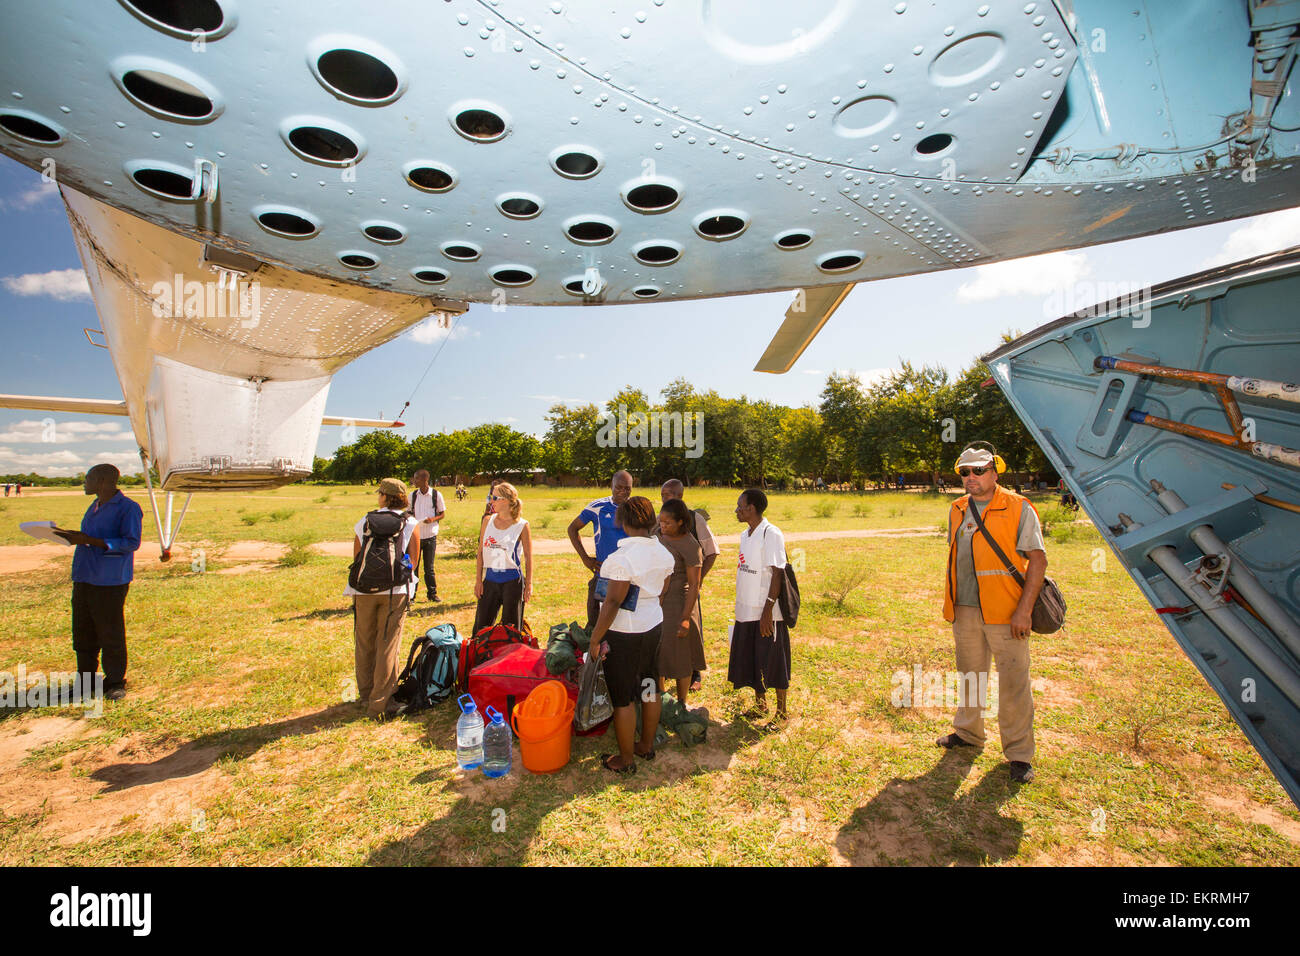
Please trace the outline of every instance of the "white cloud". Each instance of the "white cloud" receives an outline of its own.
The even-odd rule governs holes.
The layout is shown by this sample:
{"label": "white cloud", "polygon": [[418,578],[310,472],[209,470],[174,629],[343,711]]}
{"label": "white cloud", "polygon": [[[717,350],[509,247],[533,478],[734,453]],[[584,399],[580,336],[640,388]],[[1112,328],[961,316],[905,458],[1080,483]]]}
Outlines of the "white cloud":
{"label": "white cloud", "polygon": [[1005,261],[976,267],[973,280],[959,286],[956,295],[957,300],[964,303],[993,300],[1008,296],[1044,296],[1065,288],[1071,288],[1080,280],[1091,274],[1093,268],[1085,252],[1054,252],[1047,254]]}
{"label": "white cloud", "polygon": [[11,293],[22,296],[49,296],[60,301],[70,301],[90,298],[90,289],[84,272],[80,269],[66,269],[4,277],[3,284]]}
{"label": "white cloud", "polygon": [[410,330],[409,337],[414,341],[421,344],[436,344],[448,339],[455,341],[470,337],[477,337],[479,333],[468,329],[462,324],[458,324],[449,328],[442,325],[437,315],[430,315]]}
{"label": "white cloud", "polygon": [[127,453],[90,454],[80,455],[69,449],[37,453],[25,452],[6,446],[0,446],[0,473],[21,473],[32,471],[50,477],[60,477],[74,475],[84,472],[93,464],[105,462],[115,465],[122,474],[136,474],[141,470],[138,455]]}
{"label": "white cloud", "polygon": [[20,210],[26,210],[59,195],[57,186],[54,182],[43,179],[30,186],[13,198],[0,201],[0,208]]}
{"label": "white cloud", "polygon": [[585,400],[578,398],[568,398],[557,395],[535,395],[525,396],[529,398],[550,403],[573,404],[585,404]]}
{"label": "white cloud", "polygon": [[580,353],[555,354],[555,360],[562,360],[571,359],[578,360],[585,360],[588,354],[579,352]]}
{"label": "white cloud", "polygon": [[[58,422],[52,419],[41,420],[25,420],[14,423],[7,430],[0,433],[0,442],[47,444],[53,443],[60,444],[89,441],[134,441],[134,435],[131,430],[125,429],[117,422],[94,423],[86,421]],[[47,430],[47,422],[54,422]]]}
{"label": "white cloud", "polygon": [[1231,233],[1218,252],[1203,262],[1198,269],[1205,269],[1250,258],[1289,247],[1300,242],[1300,206],[1251,218]]}

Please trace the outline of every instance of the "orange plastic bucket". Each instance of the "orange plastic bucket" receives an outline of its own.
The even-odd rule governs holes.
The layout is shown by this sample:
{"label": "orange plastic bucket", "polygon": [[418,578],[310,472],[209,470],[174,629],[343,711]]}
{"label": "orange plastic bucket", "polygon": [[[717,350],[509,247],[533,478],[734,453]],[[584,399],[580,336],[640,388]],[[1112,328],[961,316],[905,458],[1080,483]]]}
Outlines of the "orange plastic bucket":
{"label": "orange plastic bucket", "polygon": [[[520,752],[525,768],[534,773],[548,773],[557,771],[568,763],[571,753],[571,727],[575,706],[563,686],[557,682],[547,682],[533,691],[513,711],[511,722],[520,743]],[[552,686],[558,689],[564,699],[558,714],[554,709],[557,703]]]}

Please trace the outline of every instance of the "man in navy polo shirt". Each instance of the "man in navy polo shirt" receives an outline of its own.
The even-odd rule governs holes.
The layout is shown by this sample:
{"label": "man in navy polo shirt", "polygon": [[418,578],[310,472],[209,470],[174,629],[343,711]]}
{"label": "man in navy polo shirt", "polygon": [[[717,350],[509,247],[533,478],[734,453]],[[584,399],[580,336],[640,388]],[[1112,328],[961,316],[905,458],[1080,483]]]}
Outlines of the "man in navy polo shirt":
{"label": "man in navy polo shirt", "polygon": [[61,536],[76,546],[72,566],[72,625],[74,650],[84,686],[89,686],[98,670],[102,651],[105,696],[112,701],[125,697],[125,675],[127,664],[124,615],[124,604],[133,573],[133,556],[142,541],[142,507],[118,491],[119,470],[110,464],[100,463],[85,473],[84,493],[97,496],[83,518],[80,531],[57,531]]}
{"label": "man in navy polo shirt", "polygon": [[[611,484],[612,495],[591,501],[568,527],[568,537],[583,563],[593,574],[588,587],[586,631],[590,634],[601,609],[595,595],[596,580],[601,566],[605,559],[617,549],[619,541],[626,536],[623,530],[616,525],[615,516],[618,506],[630,498],[633,486],[632,476],[626,471],[619,471],[613,477]],[[580,535],[580,530],[588,523],[594,524],[595,558],[587,554]]]}

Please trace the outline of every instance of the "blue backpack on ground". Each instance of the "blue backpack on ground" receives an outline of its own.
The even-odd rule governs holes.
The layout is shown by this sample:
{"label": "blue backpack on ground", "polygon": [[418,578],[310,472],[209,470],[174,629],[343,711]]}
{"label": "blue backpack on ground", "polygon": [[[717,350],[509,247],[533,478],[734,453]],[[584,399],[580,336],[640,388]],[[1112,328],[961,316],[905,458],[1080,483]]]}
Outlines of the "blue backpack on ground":
{"label": "blue backpack on ground", "polygon": [[398,714],[416,713],[442,702],[455,694],[457,685],[457,670],[462,640],[453,624],[445,623],[429,629],[427,633],[413,640],[406,666],[399,676],[398,685],[392,696]]}

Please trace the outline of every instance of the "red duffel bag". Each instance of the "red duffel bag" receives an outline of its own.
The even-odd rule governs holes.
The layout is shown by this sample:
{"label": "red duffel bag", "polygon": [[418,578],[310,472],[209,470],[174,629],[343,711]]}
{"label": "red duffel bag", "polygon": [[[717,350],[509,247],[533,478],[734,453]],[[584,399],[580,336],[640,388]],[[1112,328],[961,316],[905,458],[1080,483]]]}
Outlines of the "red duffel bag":
{"label": "red duffel bag", "polygon": [[556,680],[562,682],[570,698],[576,702],[579,686],[566,675],[551,675],[547,669],[544,650],[526,645],[519,645],[475,667],[470,673],[468,687],[480,713],[486,713],[487,706],[491,705],[509,721],[515,705],[523,700],[534,689],[547,681]]}

